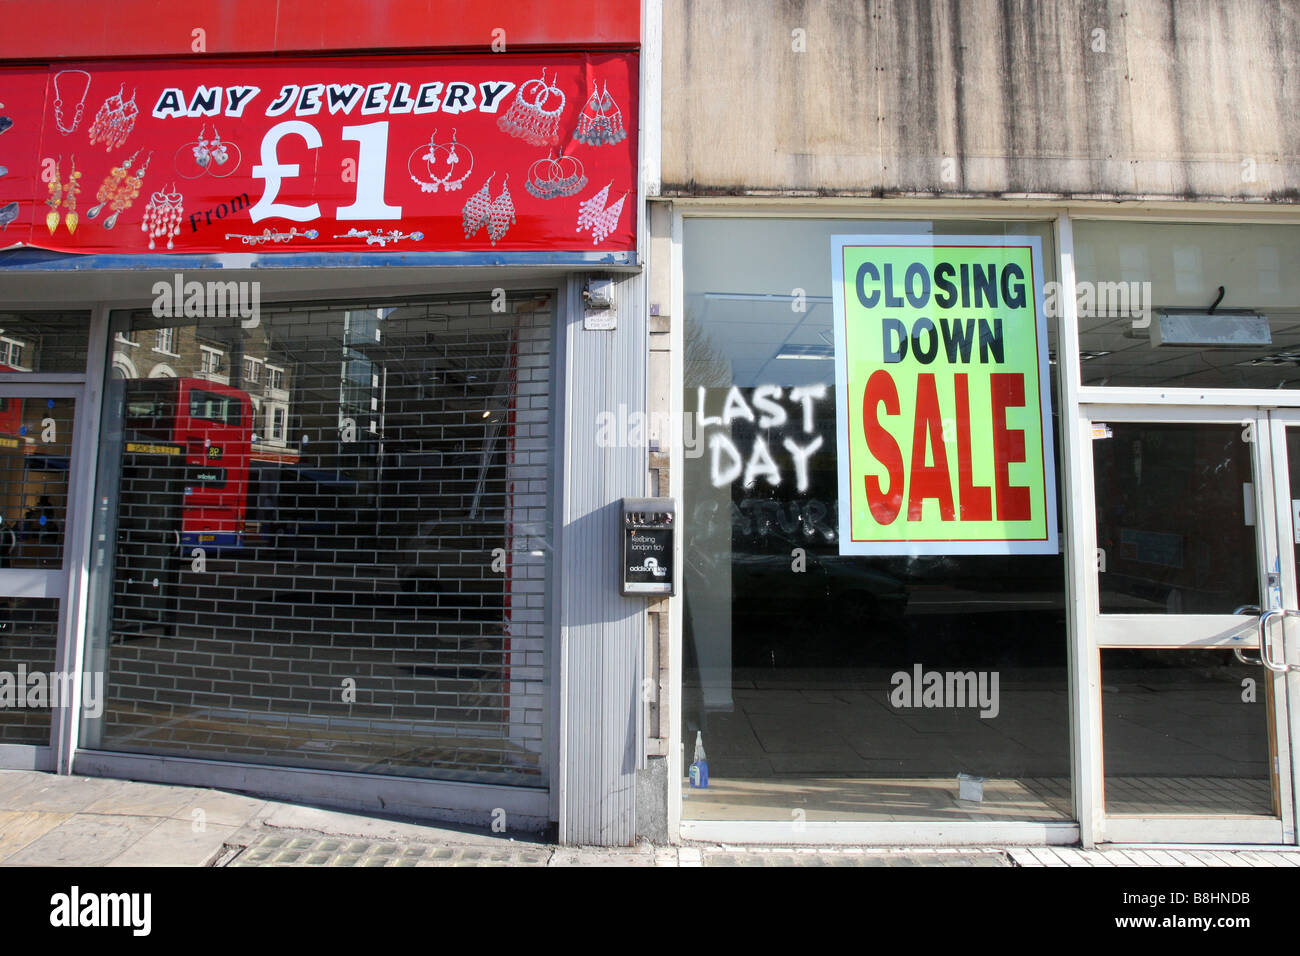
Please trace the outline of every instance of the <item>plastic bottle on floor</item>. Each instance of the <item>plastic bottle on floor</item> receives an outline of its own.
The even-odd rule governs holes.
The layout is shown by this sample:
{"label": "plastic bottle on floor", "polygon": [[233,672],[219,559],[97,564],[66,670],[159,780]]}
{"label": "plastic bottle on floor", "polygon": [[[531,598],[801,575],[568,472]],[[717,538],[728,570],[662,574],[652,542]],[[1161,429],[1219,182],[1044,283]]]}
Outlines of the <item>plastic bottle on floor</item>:
{"label": "plastic bottle on floor", "polygon": [[702,731],[697,731],[693,761],[690,767],[690,786],[694,788],[708,788],[708,765],[702,741]]}

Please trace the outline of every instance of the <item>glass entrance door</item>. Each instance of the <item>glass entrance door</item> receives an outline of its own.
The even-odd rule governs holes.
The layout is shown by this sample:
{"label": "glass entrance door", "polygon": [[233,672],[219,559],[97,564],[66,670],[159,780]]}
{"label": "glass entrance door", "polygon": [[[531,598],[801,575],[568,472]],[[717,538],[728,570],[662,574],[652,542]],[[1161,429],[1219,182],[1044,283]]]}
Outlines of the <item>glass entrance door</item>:
{"label": "glass entrance door", "polygon": [[0,385],[0,766],[52,769],[52,740],[58,712],[71,713],[75,688],[59,652],[64,600],[67,590],[69,508],[77,387],[29,384]]}
{"label": "glass entrance door", "polygon": [[1094,653],[1100,738],[1101,840],[1116,842],[1295,842],[1295,810],[1288,693],[1295,699],[1294,675],[1281,661],[1300,659],[1282,636],[1295,632],[1295,621],[1283,620],[1283,608],[1296,608],[1293,497],[1300,506],[1300,470],[1292,492],[1286,444],[1293,439],[1300,462],[1300,419],[1292,426],[1258,409],[1157,409],[1099,408],[1089,417],[1095,570],[1087,588],[1089,636]]}

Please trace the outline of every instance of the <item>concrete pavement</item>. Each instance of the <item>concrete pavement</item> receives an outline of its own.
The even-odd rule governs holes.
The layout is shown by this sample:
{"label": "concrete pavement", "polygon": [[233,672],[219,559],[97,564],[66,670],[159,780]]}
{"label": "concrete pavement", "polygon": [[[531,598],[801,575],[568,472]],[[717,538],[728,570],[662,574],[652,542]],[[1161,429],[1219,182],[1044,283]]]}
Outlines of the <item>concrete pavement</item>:
{"label": "concrete pavement", "polygon": [[1088,851],[1066,848],[959,847],[947,848],[780,847],[701,845],[658,847],[646,844],[628,848],[558,847],[535,838],[386,819],[273,801],[217,790],[11,770],[0,772],[0,866],[346,866],[903,866],[1229,866],[1300,867],[1300,848],[1111,848]]}

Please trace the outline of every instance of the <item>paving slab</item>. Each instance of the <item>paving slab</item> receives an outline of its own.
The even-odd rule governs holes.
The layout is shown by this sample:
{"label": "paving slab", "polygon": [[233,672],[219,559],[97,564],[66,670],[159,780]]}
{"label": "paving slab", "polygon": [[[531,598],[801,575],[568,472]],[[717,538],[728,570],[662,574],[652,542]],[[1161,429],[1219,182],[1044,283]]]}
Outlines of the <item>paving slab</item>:
{"label": "paving slab", "polygon": [[[258,817],[257,823],[265,827],[284,830],[316,831],[324,834],[346,835],[377,840],[409,840],[463,845],[499,846],[504,838],[500,835],[385,819],[314,807],[277,803],[269,803],[265,812]],[[532,843],[531,839],[517,841]]]}
{"label": "paving slab", "polygon": [[71,814],[31,811],[0,811],[0,866],[6,859],[70,818]]}
{"label": "paving slab", "polygon": [[130,781],[120,781],[116,787],[106,792],[83,809],[88,813],[167,817],[175,816],[195,801],[195,791],[191,788],[180,787]]}
{"label": "paving slab", "polygon": [[116,815],[76,814],[4,860],[5,866],[103,866],[120,855],[162,823],[159,818]]}
{"label": "paving slab", "polygon": [[553,867],[588,866],[610,867],[653,866],[655,862],[653,848],[646,845],[638,848],[576,847],[563,847],[555,848],[547,865]]}
{"label": "paving slab", "polygon": [[196,830],[192,822],[181,819],[166,819],[107,863],[111,867],[135,866],[158,867],[201,867],[209,865],[219,857],[227,840],[234,834],[236,828],[204,823],[202,830]]}
{"label": "paving slab", "polygon": [[172,815],[178,819],[194,820],[196,810],[202,811],[202,817],[208,825],[242,827],[250,824],[271,805],[268,800],[236,793],[207,789],[191,789],[192,801]]}
{"label": "paving slab", "polygon": [[0,809],[11,810],[76,813],[84,811],[90,804],[120,788],[125,781],[97,778],[63,777],[36,771],[0,771]]}

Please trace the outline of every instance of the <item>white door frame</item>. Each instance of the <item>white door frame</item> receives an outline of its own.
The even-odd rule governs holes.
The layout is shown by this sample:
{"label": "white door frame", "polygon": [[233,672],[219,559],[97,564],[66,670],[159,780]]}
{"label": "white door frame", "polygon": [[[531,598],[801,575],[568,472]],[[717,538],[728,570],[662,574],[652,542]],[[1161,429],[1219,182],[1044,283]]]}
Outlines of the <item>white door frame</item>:
{"label": "white door frame", "polygon": [[65,376],[29,374],[21,377],[8,375],[0,383],[0,397],[23,400],[64,398],[73,400],[73,431],[68,441],[69,453],[68,488],[63,524],[62,561],[59,568],[0,568],[0,597],[55,599],[59,601],[54,669],[72,676],[67,686],[73,690],[72,698],[51,709],[50,740],[44,745],[0,744],[0,769],[56,770],[60,739],[78,711],[80,680],[79,671],[67,665],[76,645],[75,622],[68,599],[76,578],[78,547],[82,536],[76,529],[86,501],[83,436],[86,419],[84,385]]}
{"label": "white door frame", "polygon": [[[1279,551],[1283,607],[1300,610],[1300,581],[1294,546],[1296,527],[1290,489],[1290,476],[1293,467],[1300,468],[1300,462],[1291,462],[1287,451],[1286,432],[1287,428],[1300,428],[1300,409],[1273,409],[1269,413],[1269,424],[1273,454],[1274,478],[1273,482]],[[1289,720],[1286,737],[1292,750],[1291,773],[1292,820],[1296,821],[1296,830],[1300,831],[1300,765],[1296,752],[1296,741],[1300,740],[1300,668],[1276,676],[1283,685]],[[1300,622],[1290,617],[1283,617],[1280,647],[1283,662],[1300,667]],[[1300,843],[1300,832],[1292,838]]]}
{"label": "white door frame", "polygon": [[[1100,651],[1111,648],[1178,648],[1217,647],[1259,651],[1258,618],[1226,614],[1101,614],[1099,599],[1100,562],[1094,557],[1084,572],[1085,635],[1092,679],[1089,683],[1092,700],[1085,703],[1095,716],[1089,750],[1095,757],[1084,776],[1094,806],[1099,807],[1096,843],[1293,843],[1297,840],[1293,753],[1288,729],[1295,730],[1294,707],[1288,707],[1287,675],[1274,674],[1261,666],[1260,681],[1271,680],[1272,704],[1270,741],[1275,744],[1274,779],[1280,810],[1278,818],[1223,815],[1108,815],[1105,811],[1101,710]],[[1240,426],[1250,438],[1253,465],[1257,573],[1261,594],[1269,594],[1268,566],[1278,552],[1277,475],[1285,475],[1286,463],[1273,460],[1277,440],[1284,440],[1285,423],[1272,421],[1267,407],[1227,405],[1172,406],[1091,404],[1079,406],[1076,426],[1082,449],[1081,502],[1086,518],[1079,527],[1076,545],[1081,554],[1098,556],[1094,460],[1091,453],[1093,425],[1120,422],[1207,424]],[[1284,595],[1297,596],[1293,553],[1288,571],[1284,554],[1281,575]],[[1300,424],[1300,412],[1282,412],[1294,424]],[[1280,493],[1289,498],[1289,487]]]}

